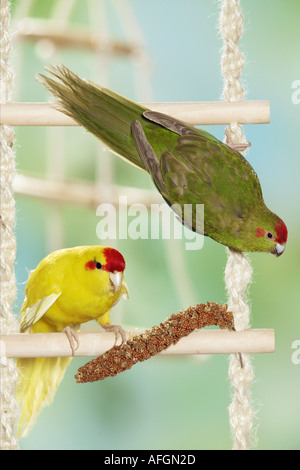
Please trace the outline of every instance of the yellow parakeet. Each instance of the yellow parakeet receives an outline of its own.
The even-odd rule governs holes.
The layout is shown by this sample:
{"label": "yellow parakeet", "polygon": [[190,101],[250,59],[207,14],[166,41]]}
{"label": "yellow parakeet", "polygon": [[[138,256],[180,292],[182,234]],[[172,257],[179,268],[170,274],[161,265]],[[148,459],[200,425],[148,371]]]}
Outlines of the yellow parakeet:
{"label": "yellow parakeet", "polygon": [[[111,247],[95,246],[81,246],[54,251],[43,259],[29,277],[25,291],[26,296],[22,306],[20,328],[21,332],[40,333],[66,331],[73,351],[72,336],[76,339],[76,333],[79,329],[81,323],[96,319],[100,325],[106,329],[122,335],[124,332],[120,326],[110,324],[110,310],[122,296],[128,297],[127,285],[124,279],[125,260],[119,252]],[[71,357],[59,357],[57,358],[23,358],[17,359],[19,378],[17,390],[17,398],[21,406],[21,412],[18,429],[18,436],[26,435],[35,421],[42,406],[51,403],[58,387],[71,360]]]}

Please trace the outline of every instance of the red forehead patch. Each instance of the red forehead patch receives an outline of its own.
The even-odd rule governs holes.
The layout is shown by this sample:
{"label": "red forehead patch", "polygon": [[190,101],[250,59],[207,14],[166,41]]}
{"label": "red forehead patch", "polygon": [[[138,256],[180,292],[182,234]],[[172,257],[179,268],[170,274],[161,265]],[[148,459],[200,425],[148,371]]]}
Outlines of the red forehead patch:
{"label": "red forehead patch", "polygon": [[276,233],[277,235],[277,239],[276,237],[275,241],[281,244],[284,243],[286,243],[288,235],[288,233],[287,228],[284,222],[280,219],[278,223],[275,228]]}
{"label": "red forehead patch", "polygon": [[110,247],[106,247],[103,251],[103,253],[106,259],[106,264],[101,268],[103,269],[110,272],[118,271],[119,272],[123,272],[125,269],[125,261],[123,257],[120,252],[115,249]]}

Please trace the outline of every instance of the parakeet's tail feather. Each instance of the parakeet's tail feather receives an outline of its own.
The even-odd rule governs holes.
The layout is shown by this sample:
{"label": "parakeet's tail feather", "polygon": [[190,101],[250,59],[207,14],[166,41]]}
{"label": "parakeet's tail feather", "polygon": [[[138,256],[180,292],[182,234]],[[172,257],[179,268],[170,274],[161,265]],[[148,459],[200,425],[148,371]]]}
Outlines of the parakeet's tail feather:
{"label": "parakeet's tail feather", "polygon": [[21,407],[17,433],[19,437],[23,437],[28,433],[35,422],[41,409],[44,405],[48,405],[52,402],[58,387],[72,358],[66,357],[51,358],[23,358],[17,359],[17,364],[19,375],[17,390],[17,399]]}
{"label": "parakeet's tail feather", "polygon": [[[63,66],[52,66],[47,69],[58,81],[39,73],[38,79],[58,100],[58,108],[77,122],[102,141],[114,152],[143,169],[145,169],[137,151],[131,135],[131,124],[135,119],[143,120],[143,112],[147,109],[109,90],[89,81],[82,79],[72,72],[67,67]],[[149,121],[147,126],[154,126]]]}

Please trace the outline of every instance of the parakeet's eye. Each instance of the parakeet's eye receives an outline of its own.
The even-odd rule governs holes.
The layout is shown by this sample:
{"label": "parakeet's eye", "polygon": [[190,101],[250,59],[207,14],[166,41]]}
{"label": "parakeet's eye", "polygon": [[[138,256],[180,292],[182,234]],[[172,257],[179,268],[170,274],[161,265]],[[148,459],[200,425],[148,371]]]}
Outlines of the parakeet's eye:
{"label": "parakeet's eye", "polygon": [[94,260],[92,260],[88,261],[85,265],[85,269],[88,270],[100,269],[99,270],[102,268],[102,265],[99,261],[98,263],[95,257]]}
{"label": "parakeet's eye", "polygon": [[273,239],[274,238],[272,233],[271,232],[267,232],[266,235],[267,238],[269,239]]}
{"label": "parakeet's eye", "polygon": [[95,257],[94,260],[94,261],[96,269],[99,269],[99,271],[102,267],[102,265],[99,261],[98,263]]}

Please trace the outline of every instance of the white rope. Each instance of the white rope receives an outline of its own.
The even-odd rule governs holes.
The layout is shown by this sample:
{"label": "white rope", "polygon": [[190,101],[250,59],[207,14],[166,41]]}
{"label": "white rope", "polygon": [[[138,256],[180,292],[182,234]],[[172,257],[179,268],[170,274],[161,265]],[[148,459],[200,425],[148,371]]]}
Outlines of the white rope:
{"label": "white rope", "polygon": [[[249,355],[242,354],[243,367],[241,367],[240,356],[236,354],[230,356],[229,371],[229,376],[234,392],[233,398],[229,408],[229,414],[230,424],[234,439],[234,443],[233,448],[237,450],[244,450],[249,449],[253,418],[253,412],[251,404],[250,386],[252,382],[254,375]],[[251,280],[252,273],[252,269],[249,262],[244,254],[228,250],[228,259],[225,271],[225,281],[229,299],[228,302],[228,309],[234,313],[236,331],[240,331],[249,327],[250,310],[246,298],[246,289]]]}
{"label": "white rope", "polygon": [[[240,78],[244,63],[244,58],[238,43],[243,31],[243,18],[239,0],[223,0],[220,18],[220,29],[224,43],[221,65],[224,82],[223,96],[225,100],[230,102],[243,100],[244,95],[244,89],[240,82]],[[229,376],[234,392],[232,401],[229,407],[229,419],[234,441],[233,450],[249,450],[253,419],[253,412],[251,404],[250,386],[254,376],[250,356],[242,354],[242,364],[239,355],[231,355],[229,369]],[[228,249],[228,259],[225,274],[225,281],[229,299],[228,303],[229,309],[234,313],[236,330],[240,331],[249,327],[250,311],[245,295],[247,287],[251,280],[252,270],[249,262],[244,254]],[[234,122],[227,127],[228,136],[233,143],[247,143],[241,124]]]}
{"label": "white rope", "polygon": [[[15,205],[12,188],[15,171],[15,160],[12,148],[14,137],[14,131],[9,127],[3,124],[0,129],[1,134],[0,153],[0,182],[1,186],[0,201],[1,213],[0,263],[1,275],[0,326],[1,334],[10,334],[18,331],[18,324],[12,312],[12,306],[15,298],[16,288],[14,269],[14,263],[16,252],[16,243],[13,231],[15,215]],[[18,449],[18,444],[14,434],[14,427],[17,417],[17,404],[15,398],[15,390],[17,378],[17,371],[15,363],[12,359],[7,359],[4,355],[1,359],[1,449]],[[10,5],[8,0],[0,0],[0,14],[1,26],[0,49],[1,78],[0,91],[0,102],[5,103],[8,99],[13,77],[12,71],[9,65],[9,57],[11,42],[9,30],[10,12]]]}

